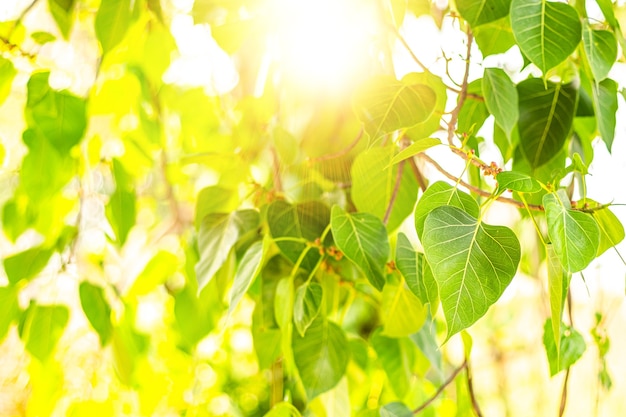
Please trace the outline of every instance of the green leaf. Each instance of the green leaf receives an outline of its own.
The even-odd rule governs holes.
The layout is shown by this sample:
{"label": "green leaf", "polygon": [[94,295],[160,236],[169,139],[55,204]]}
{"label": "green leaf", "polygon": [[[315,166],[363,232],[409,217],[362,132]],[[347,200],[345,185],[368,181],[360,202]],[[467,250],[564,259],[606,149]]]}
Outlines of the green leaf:
{"label": "green leaf", "polygon": [[198,240],[199,260],[195,268],[198,285],[198,291],[201,291],[215,275],[225,262],[230,252],[233,247],[244,233],[257,227],[259,223],[259,215],[257,211],[253,210],[242,210],[229,213],[217,213],[206,215],[202,220],[198,234]]}
{"label": "green leaf", "polygon": [[237,193],[235,190],[218,186],[210,186],[202,189],[198,194],[196,200],[196,209],[195,222],[196,228],[200,227],[202,221],[206,215],[214,213],[226,213],[234,211],[239,205],[239,198]]}
{"label": "green leaf", "polygon": [[424,223],[428,214],[438,207],[448,205],[460,208],[472,216],[479,217],[479,207],[476,201],[469,195],[442,181],[439,181],[429,186],[418,202],[415,212],[415,225],[418,236],[422,239]]}
{"label": "green leaf", "polygon": [[36,247],[5,258],[3,262],[5,271],[10,284],[14,285],[23,280],[28,280],[34,277],[43,270],[54,252],[52,249],[44,247]]}
{"label": "green leaf", "polygon": [[373,143],[384,135],[403,128],[408,128],[422,122],[426,121],[434,110],[437,98],[433,89],[424,84],[408,85],[397,80],[390,76],[379,76],[370,80],[358,91],[354,101],[354,105],[357,116],[364,125],[365,130],[370,137],[370,142]]}
{"label": "green leaf", "polygon": [[502,18],[509,14],[511,0],[457,0],[456,5],[460,14],[473,28]]}
{"label": "green leaf", "polygon": [[294,310],[294,296],[293,279],[289,277],[284,277],[277,283],[274,303],[273,303],[275,319],[279,327],[284,330],[291,323]]}
{"label": "green leaf", "polygon": [[3,341],[9,330],[11,323],[18,319],[20,311],[18,299],[18,289],[14,286],[3,287],[3,285],[0,289],[0,305],[3,307],[0,310],[0,343]]}
{"label": "green leaf", "polygon": [[542,186],[538,181],[526,174],[516,171],[504,171],[497,174],[496,178],[498,182],[498,187],[500,191],[508,190],[507,189],[522,193],[535,193],[542,190]]}
{"label": "green leaf", "polygon": [[486,313],[489,307],[497,301],[511,281],[517,270],[520,258],[520,245],[514,233],[506,227],[488,225],[483,223],[459,208],[451,206],[443,206],[435,209],[428,215],[424,224],[423,243],[426,257],[431,267],[435,279],[439,285],[440,298],[448,328],[446,340],[456,333],[470,326]]}
{"label": "green leaf", "polygon": [[[305,242],[312,242],[321,237],[330,220],[330,211],[327,206],[318,201],[311,201],[292,205],[280,199],[270,204],[267,210],[267,219],[271,235],[274,239],[278,239],[276,244],[286,258],[295,264],[301,255],[303,251],[307,251],[300,265],[305,270],[312,271],[321,256],[317,249],[311,247]],[[281,240],[279,238],[293,238],[302,240],[301,242],[297,241]]]}
{"label": "green leaf", "polygon": [[[555,348],[560,346],[560,324],[562,320],[562,316],[564,304],[568,291],[571,278],[571,274],[563,269],[558,256],[555,251],[553,245],[549,244],[547,248],[548,281],[553,335],[555,336]],[[557,348],[557,357],[559,354],[559,349]]]}
{"label": "green leaf", "polygon": [[489,115],[485,101],[479,98],[482,97],[482,79],[478,79],[471,82],[468,86],[467,91],[468,95],[460,112],[459,113],[457,131],[461,133],[474,134],[480,129]]}
{"label": "green leaf", "polygon": [[75,4],[75,0],[48,0],[48,5],[53,18],[56,22],[64,38],[68,40],[73,21],[73,9]]}
{"label": "green leaf", "polygon": [[585,54],[590,66],[591,71],[596,82],[604,80],[608,75],[617,57],[618,51],[617,41],[613,32],[606,30],[595,30],[588,24],[584,27],[582,35]]}
{"label": "green leaf", "polygon": [[440,77],[438,77],[430,72],[425,72],[417,73],[413,72],[406,75],[402,78],[402,82],[408,85],[415,85],[420,84],[427,85],[432,88],[436,95],[436,100],[434,110],[426,120],[411,127],[406,130],[406,135],[411,139],[415,141],[427,138],[431,134],[439,130],[441,118],[444,113],[447,99],[447,87]]}
{"label": "green leaf", "polygon": [[525,157],[534,169],[546,163],[556,155],[561,150],[570,131],[575,113],[577,98],[577,89],[571,84],[558,84],[550,82],[544,82],[539,79],[529,79],[518,84],[519,102],[519,120],[518,125],[520,140],[520,145]]}
{"label": "green leaf", "polygon": [[405,160],[425,151],[430,148],[437,145],[441,145],[441,140],[434,138],[424,138],[416,141],[406,148],[402,150],[393,157],[390,162],[388,166],[396,164],[403,160]]}
{"label": "green leaf", "polygon": [[30,127],[38,131],[59,151],[60,155],[66,155],[73,146],[77,145],[84,134],[87,126],[86,107],[85,100],[75,96],[67,91],[57,91],[52,89],[48,82],[50,72],[34,72],[27,83],[28,95],[25,111],[25,117]]}
{"label": "green leaf", "polygon": [[616,122],[616,114],[618,107],[617,93],[618,89],[617,83],[611,79],[606,79],[597,84],[592,85],[594,107],[600,136],[610,152],[612,148],[612,144],[615,136]]}
{"label": "green leaf", "polygon": [[573,53],[580,41],[582,28],[579,16],[575,9],[567,4],[552,2],[545,0],[512,0],[510,12],[511,25],[516,41],[524,55],[545,74],[550,69],[555,67],[566,59],[569,55]]}
{"label": "green leaf", "polygon": [[607,250],[621,242],[625,236],[624,227],[618,218],[611,212],[609,208],[605,208],[603,209],[592,211],[592,215],[596,221],[600,230],[600,242],[596,256],[599,256]]}
{"label": "green leaf", "polygon": [[264,415],[264,417],[301,417],[301,415],[297,408],[290,404],[285,402],[282,402],[275,405],[269,412]]}
{"label": "green leaf", "polygon": [[508,16],[498,20],[476,27],[473,31],[476,42],[484,58],[485,57],[495,54],[505,53],[512,47],[515,45],[515,39],[513,35],[509,17]]}
{"label": "green leaf", "polygon": [[437,283],[434,279],[430,267],[423,254],[415,251],[411,243],[404,233],[400,233],[397,238],[396,251],[396,263],[398,270],[402,273],[409,288],[418,298],[423,304],[430,303],[431,311],[436,311],[439,302],[438,289]]}
{"label": "green leaf", "polygon": [[333,206],[331,213],[331,228],[336,245],[365,275],[372,285],[379,290],[383,288],[385,281],[385,265],[388,259],[390,248],[386,228],[378,218],[368,213],[347,213],[338,206]]}
{"label": "green leaf", "polygon": [[403,283],[399,285],[387,283],[383,289],[381,309],[384,317],[384,326],[383,335],[391,337],[404,337],[416,332],[422,327],[427,317],[428,309],[415,294],[405,287]]}
{"label": "green leaf", "polygon": [[128,296],[133,297],[145,295],[151,292],[158,286],[165,283],[167,279],[171,277],[175,273],[178,268],[178,257],[167,251],[161,250],[149,261],[140,274],[136,278],[128,292]]}
{"label": "green leaf", "polygon": [[79,293],[81,305],[86,317],[99,336],[101,346],[105,346],[111,338],[113,330],[111,319],[111,308],[105,298],[103,288],[85,281],[82,281],[79,287]]}
{"label": "green leaf", "polygon": [[407,407],[404,403],[400,402],[393,402],[385,405],[380,409],[380,417],[413,417],[413,411]]}
{"label": "green leaf", "polygon": [[553,327],[551,323],[551,319],[548,319],[544,326],[544,330],[543,341],[547,356],[550,368],[550,375],[553,376],[559,372],[568,368],[581,358],[586,349],[586,345],[582,336],[573,328],[560,323],[560,330],[561,334],[560,341],[560,349],[557,350],[553,333]]}
{"label": "green leaf", "polygon": [[336,386],[345,373],[349,359],[348,342],[342,329],[334,323],[318,317],[311,325],[303,337],[294,331],[292,343],[295,364],[306,392],[309,402],[320,394],[329,390]]}
{"label": "green leaf", "polygon": [[503,70],[496,68],[486,68],[482,80],[482,89],[486,106],[490,113],[494,115],[496,123],[504,130],[506,134],[510,137],[513,129],[517,123],[519,115],[518,108],[518,94],[515,86],[508,76]]}
{"label": "green leaf", "polygon": [[114,359],[114,367],[117,375],[121,382],[127,386],[132,384],[135,376],[135,371],[141,364],[144,356],[149,345],[149,337],[136,331],[134,325],[136,317],[135,311],[132,305],[124,304],[124,313],[119,323],[117,323],[113,330],[112,341],[112,347]]}
{"label": "green leaf", "polygon": [[14,79],[17,74],[17,71],[11,61],[0,56],[0,106],[6,100],[9,95],[11,91],[12,85]]}
{"label": "green leaf", "polygon": [[600,230],[592,215],[583,212],[572,210],[570,202],[564,190],[560,190],[556,193],[546,194],[543,198],[549,237],[556,253],[566,271],[571,272],[582,271],[597,255],[600,238]]}
{"label": "green leaf", "polygon": [[31,302],[30,306],[24,313],[24,317],[19,329],[20,337],[25,343],[26,348],[32,356],[44,363],[49,358],[62,335],[69,318],[69,311],[65,306],[55,305],[41,305]]}
{"label": "green leaf", "polygon": [[96,14],[95,21],[95,32],[97,37],[100,42],[104,54],[108,53],[123,40],[130,26],[132,17],[131,8],[131,0],[107,0],[101,2],[100,6]]}
{"label": "green leaf", "polygon": [[245,253],[238,266],[234,279],[229,298],[230,300],[228,313],[231,314],[234,310],[243,296],[259,273],[263,265],[263,259],[267,250],[269,239],[264,240],[253,243]]}
{"label": "green leaf", "polygon": [[47,43],[52,42],[56,40],[55,36],[47,32],[42,31],[32,32],[31,36],[34,41],[40,45],[43,45]]}
{"label": "green leaf", "polygon": [[375,351],[378,359],[390,382],[391,388],[399,398],[403,398],[409,390],[413,376],[413,369],[416,358],[416,351],[413,343],[406,338],[392,338],[384,336],[379,328],[371,337],[370,344]]}
{"label": "green leaf", "polygon": [[321,309],[323,296],[323,287],[316,283],[306,283],[297,289],[294,305],[294,321],[297,329],[300,335],[303,336],[308,328],[319,314]]}
{"label": "green leaf", "polygon": [[134,226],[136,214],[136,199],[132,182],[129,175],[118,160],[113,160],[112,172],[116,183],[116,188],[114,192],[111,196],[106,208],[107,217],[109,220],[120,245],[124,244],[132,227]]}
{"label": "green leaf", "polygon": [[[382,219],[385,215],[396,186],[399,167],[391,166],[393,147],[384,148],[374,147],[359,154],[354,161],[351,169],[352,185],[352,198],[357,210],[373,214]],[[395,230],[403,221],[413,211],[417,195],[416,191],[418,187],[415,177],[411,171],[410,166],[403,166],[402,174],[392,209],[388,219],[387,226],[389,230]]]}

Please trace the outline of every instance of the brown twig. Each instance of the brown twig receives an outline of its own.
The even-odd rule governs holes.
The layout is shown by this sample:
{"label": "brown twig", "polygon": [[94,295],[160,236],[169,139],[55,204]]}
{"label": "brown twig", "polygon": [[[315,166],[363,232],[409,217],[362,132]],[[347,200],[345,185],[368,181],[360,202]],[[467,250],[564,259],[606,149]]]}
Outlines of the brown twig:
{"label": "brown twig", "polygon": [[566,371],[562,389],[559,410],[559,417],[563,417],[565,409],[567,400],[568,386],[568,382],[570,374],[570,369],[572,369],[568,367]]}
{"label": "brown twig", "polygon": [[467,384],[468,390],[471,401],[472,407],[477,417],[483,417],[483,415],[478,404],[475,394],[473,384],[473,380],[471,370],[467,358],[466,359],[467,367],[466,365]]}
{"label": "brown twig", "polygon": [[448,127],[448,142],[451,146],[455,145],[453,141],[459,114],[467,97],[467,93],[471,53],[471,48],[473,40],[473,36],[470,30],[468,28],[467,37],[467,43],[466,62],[465,71],[459,94],[457,105],[451,114],[451,118]]}
{"label": "brown twig", "polygon": [[364,132],[364,128],[361,128],[355,139],[345,148],[342,149],[337,152],[330,154],[323,155],[319,157],[314,158],[310,158],[308,162],[312,164],[329,160],[337,158],[344,156],[350,152],[358,143],[362,137]]}
{"label": "brown twig", "polygon": [[411,169],[417,181],[422,192],[424,192],[427,188],[427,182],[416,163],[414,157],[408,159]]}
{"label": "brown twig", "polygon": [[415,409],[413,410],[413,414],[418,414],[426,408],[433,402],[437,399],[437,398],[444,390],[449,384],[453,382],[460,372],[467,367],[467,361],[464,361],[459,367],[455,369],[453,373],[444,382],[431,397]]}

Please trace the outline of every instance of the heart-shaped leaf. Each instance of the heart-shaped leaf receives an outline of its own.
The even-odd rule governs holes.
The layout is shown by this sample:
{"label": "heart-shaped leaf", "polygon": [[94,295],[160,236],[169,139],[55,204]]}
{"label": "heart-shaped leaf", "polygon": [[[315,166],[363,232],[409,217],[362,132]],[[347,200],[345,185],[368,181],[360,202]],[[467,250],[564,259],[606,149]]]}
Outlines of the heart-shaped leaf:
{"label": "heart-shaped leaf", "polygon": [[552,2],[545,0],[512,0],[510,12],[511,25],[516,41],[524,55],[545,74],[549,69],[553,68],[562,62],[575,50],[581,39],[582,28],[579,16],[575,9],[567,4]]}
{"label": "heart-shaped leaf", "polygon": [[551,323],[551,319],[548,319],[544,326],[544,332],[543,341],[547,356],[550,368],[550,375],[553,376],[559,372],[568,368],[581,358],[586,349],[586,345],[583,336],[573,328],[560,323],[560,333],[561,333],[559,349],[557,349],[555,342],[555,338],[553,334],[553,327]]}
{"label": "heart-shaped leaf", "polygon": [[486,313],[489,307],[497,301],[511,281],[516,272],[520,257],[520,245],[514,233],[506,227],[486,225],[457,207],[443,206],[435,209],[428,215],[424,224],[423,243],[426,257],[432,269],[434,277],[439,285],[440,298],[448,328],[446,340],[456,333],[470,326]]}
{"label": "heart-shaped leaf", "polygon": [[589,63],[591,71],[596,82],[604,80],[608,75],[617,57],[618,50],[616,37],[613,32],[606,30],[594,30],[589,25],[585,25],[582,35],[586,57]]}
{"label": "heart-shaped leaf", "polygon": [[310,325],[319,314],[321,307],[323,295],[323,287],[316,283],[309,283],[301,286],[297,289],[294,305],[294,321],[297,329],[300,335],[303,336]]}
{"label": "heart-shaped leaf", "polygon": [[426,319],[428,311],[418,297],[402,284],[400,285],[387,283],[383,290],[383,296],[381,309],[385,318],[383,335],[394,337],[404,337],[416,332],[421,328]]}
{"label": "heart-shaped leaf", "polygon": [[621,222],[609,208],[605,208],[603,209],[594,211],[592,214],[598,225],[601,233],[597,256],[599,256],[607,250],[621,242],[625,236],[624,228]]}
{"label": "heart-shaped leaf", "polygon": [[545,210],[548,229],[548,235],[555,251],[566,271],[571,272],[577,272],[586,268],[591,261],[596,258],[600,239],[600,230],[592,215],[583,212],[572,210],[570,202],[563,189],[555,193],[546,194],[543,198],[543,203]]}
{"label": "heart-shaped leaf", "polygon": [[509,12],[511,0],[457,0],[456,5],[461,16],[473,27],[479,26],[483,24],[488,23],[507,16]]}
{"label": "heart-shaped leaf", "polygon": [[507,189],[522,193],[534,193],[542,190],[541,184],[538,181],[526,174],[516,171],[504,171],[499,173],[496,177],[499,189],[503,191]]}
{"label": "heart-shaped leaf", "polygon": [[496,68],[486,68],[482,80],[482,90],[487,108],[494,117],[497,124],[504,130],[509,138],[512,131],[518,120],[519,115],[518,106],[518,93],[515,86],[509,77],[502,69]]}
{"label": "heart-shaped leaf", "polygon": [[378,218],[368,213],[348,213],[338,206],[333,206],[331,213],[331,228],[336,245],[345,255],[351,261],[362,270],[369,281],[377,290],[382,290],[385,280],[385,266],[390,250],[386,228]]}
{"label": "heart-shaped leaf", "polygon": [[423,254],[415,251],[411,243],[404,233],[398,234],[396,249],[396,265],[398,269],[404,277],[408,287],[419,299],[423,304],[430,303],[432,313],[436,311],[439,301],[437,284],[432,274],[430,267]]}

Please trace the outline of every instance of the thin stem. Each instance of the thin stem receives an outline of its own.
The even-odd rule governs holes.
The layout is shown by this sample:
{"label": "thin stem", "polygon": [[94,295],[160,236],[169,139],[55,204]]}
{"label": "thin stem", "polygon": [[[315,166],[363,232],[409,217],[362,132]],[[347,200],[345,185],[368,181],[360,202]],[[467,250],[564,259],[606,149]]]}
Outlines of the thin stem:
{"label": "thin stem", "polygon": [[452,383],[461,371],[466,368],[468,364],[466,359],[444,382],[431,397],[417,408],[413,410],[413,414],[418,414],[426,408],[433,402],[438,398],[438,397],[450,383]]}
{"label": "thin stem", "polygon": [[393,190],[383,219],[383,224],[387,225],[392,209],[398,194],[401,183],[404,166],[406,162],[406,159],[399,162],[398,167],[398,171],[396,179]]}
{"label": "thin stem", "polygon": [[417,65],[426,73],[432,73],[419,59],[414,53],[404,38],[396,27],[392,25],[388,25],[392,31],[408,52]]}
{"label": "thin stem", "polygon": [[519,193],[520,197],[531,219],[536,230],[536,232],[540,239],[544,247],[548,247],[544,239],[538,224],[531,211],[529,207],[527,202],[522,193]]}
{"label": "thin stem", "polygon": [[572,369],[568,367],[566,371],[562,389],[559,410],[559,417],[563,417],[567,401],[568,389],[568,382],[570,374],[570,369]]}
{"label": "thin stem", "polygon": [[[484,417],[481,411],[475,395],[473,383],[473,379],[469,363],[468,363],[466,367],[467,383],[468,390],[471,401],[472,407],[477,417]],[[466,362],[467,364],[467,357]]]}
{"label": "thin stem", "polygon": [[460,87],[460,91],[457,105],[451,114],[451,118],[448,127],[448,142],[450,146],[454,146],[454,135],[460,111],[462,108],[467,97],[468,80],[470,67],[471,49],[473,41],[473,36],[470,30],[468,28],[467,37],[466,65],[462,83]]}
{"label": "thin stem", "polygon": [[316,163],[325,161],[337,158],[344,156],[350,152],[358,143],[362,137],[364,132],[364,128],[361,128],[355,139],[345,148],[342,149],[337,152],[330,154],[323,155],[319,157],[309,159],[309,163]]}

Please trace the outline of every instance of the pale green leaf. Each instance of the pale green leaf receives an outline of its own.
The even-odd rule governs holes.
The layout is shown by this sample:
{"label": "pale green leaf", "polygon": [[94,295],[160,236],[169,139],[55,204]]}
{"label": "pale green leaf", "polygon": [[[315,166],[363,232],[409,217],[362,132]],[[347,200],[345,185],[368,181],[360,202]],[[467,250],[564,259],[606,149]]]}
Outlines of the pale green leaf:
{"label": "pale green leaf", "polygon": [[264,415],[264,417],[301,417],[301,415],[297,408],[290,404],[285,402],[282,402],[275,405],[269,412]]}
{"label": "pale green leaf", "polygon": [[340,381],[334,388],[321,394],[319,398],[324,407],[325,415],[327,417],[342,417],[351,415],[350,392],[348,386],[348,382],[347,377],[343,377]]}
{"label": "pale green leaf", "polygon": [[441,78],[430,72],[425,72],[417,73],[413,72],[406,75],[402,78],[402,82],[409,85],[415,85],[420,84],[427,85],[432,88],[436,95],[436,102],[433,111],[426,120],[411,127],[406,130],[406,135],[411,139],[415,141],[427,138],[431,134],[441,129],[441,118],[444,113],[447,99],[447,87]]}
{"label": "pale green leaf", "polygon": [[519,115],[518,106],[518,94],[515,86],[508,76],[502,69],[496,68],[486,68],[482,80],[482,90],[487,108],[491,114],[493,114],[496,122],[506,133],[510,137],[513,129],[517,123]]}
{"label": "pale green leaf", "polygon": [[165,283],[167,279],[171,277],[175,273],[178,268],[178,257],[169,252],[161,250],[149,261],[142,271],[137,277],[128,291],[128,296],[132,297],[145,295],[154,290],[157,286]]}
{"label": "pale green leaf", "polygon": [[100,6],[96,14],[95,21],[95,32],[97,37],[100,42],[104,55],[109,52],[123,40],[130,26],[132,17],[131,4],[131,0],[107,0],[101,2]]}
{"label": "pale green leaf", "polygon": [[496,178],[498,182],[499,191],[510,190],[522,193],[535,193],[541,191],[542,187],[540,183],[529,175],[516,171],[504,171],[497,174]]}
{"label": "pale green leaf", "polygon": [[385,134],[404,128],[408,128],[424,121],[430,116],[434,109],[437,97],[433,89],[424,84],[409,85],[401,82],[390,76],[379,76],[370,80],[358,91],[354,101],[354,106],[358,117],[364,125],[372,143]]}
{"label": "pale green leaf", "polygon": [[486,225],[459,208],[451,206],[443,206],[435,209],[428,215],[424,224],[423,243],[426,257],[431,267],[435,279],[439,285],[441,303],[448,326],[447,339],[454,334],[470,326],[485,314],[490,306],[497,301],[511,281],[517,270],[520,258],[520,246],[516,236],[511,230],[503,226]]}
{"label": "pale green leaf", "polygon": [[11,91],[12,85],[14,79],[17,74],[17,71],[11,61],[0,56],[0,105],[4,103]]}
{"label": "pale green leaf", "polygon": [[511,0],[457,0],[456,5],[458,10],[461,15],[473,28],[502,18],[509,14]]}
{"label": "pale green leaf", "polygon": [[400,402],[394,402],[386,404],[382,407],[379,412],[381,417],[413,417],[413,411],[407,407],[404,403]]}
{"label": "pale green leaf", "polygon": [[477,133],[489,116],[489,112],[482,96],[482,79],[478,79],[471,82],[468,86],[467,91],[468,95],[459,114],[457,128],[458,133],[470,134],[473,135]]}
{"label": "pale green leaf", "polygon": [[375,351],[379,362],[386,374],[388,379],[391,383],[391,388],[396,395],[401,398],[409,391],[413,377],[413,369],[416,358],[416,352],[414,344],[406,338],[392,338],[383,335],[380,329],[371,336],[370,343],[372,347]]}
{"label": "pale green leaf", "polygon": [[525,157],[533,168],[539,167],[553,158],[562,148],[569,134],[575,114],[577,98],[577,89],[571,84],[560,84],[549,82],[544,83],[541,79],[529,79],[518,84],[519,102],[519,121],[518,125],[520,145]]}
{"label": "pale green leaf", "polygon": [[428,310],[416,295],[403,285],[399,285],[387,283],[383,289],[381,311],[382,309],[384,320],[384,326],[383,335],[391,337],[404,337],[416,332],[421,328],[425,321],[427,316]]}
{"label": "pale green leaf", "polygon": [[566,271],[571,272],[577,272],[583,270],[592,260],[596,258],[600,240],[600,230],[592,215],[583,212],[572,210],[570,202],[563,189],[555,193],[546,194],[543,198],[549,237],[556,253]]}
{"label": "pale green leaf", "polygon": [[396,265],[399,271],[402,273],[409,288],[418,298],[423,304],[430,303],[431,311],[434,313],[437,309],[439,301],[437,284],[433,277],[431,269],[423,254],[415,251],[411,243],[404,233],[400,233],[397,238],[396,249]]}
{"label": "pale green leaf", "polygon": [[416,141],[398,153],[393,157],[389,163],[389,165],[394,165],[398,163],[403,160],[405,160],[425,151],[426,150],[434,146],[442,144],[440,140],[435,138],[425,138]]}
{"label": "pale green leaf", "polygon": [[8,257],[4,258],[3,265],[10,284],[14,285],[23,280],[28,280],[34,277],[43,270],[54,252],[52,249],[44,247],[35,247]]}
{"label": "pale green leaf", "polygon": [[291,323],[294,310],[294,294],[293,279],[289,277],[285,277],[279,281],[276,287],[276,293],[274,303],[274,315],[278,326],[282,329],[286,329],[289,323]]}
{"label": "pale green leaf", "polygon": [[319,314],[321,309],[323,294],[323,287],[316,283],[305,283],[297,289],[294,306],[294,321],[297,329],[300,335],[303,336],[308,328]]}
{"label": "pale green leaf", "polygon": [[239,206],[239,197],[236,191],[232,189],[226,188],[217,185],[203,188],[198,194],[196,200],[196,207],[195,222],[196,228],[200,227],[202,221],[206,215],[214,213],[226,213],[234,211]]}
{"label": "pale green leaf", "polygon": [[269,238],[253,243],[245,253],[240,262],[236,271],[233,285],[230,292],[229,300],[229,315],[233,312],[239,302],[261,270],[264,256],[267,251],[269,244]]}
{"label": "pale green leaf", "polygon": [[368,213],[348,213],[338,206],[333,206],[331,213],[331,228],[336,245],[344,254],[350,260],[362,271],[373,286],[379,290],[383,288],[385,281],[385,265],[388,259],[390,248],[386,228],[378,218]]}
{"label": "pale green leaf", "polygon": [[606,30],[594,30],[588,23],[583,30],[583,43],[586,56],[590,66],[591,71],[596,82],[604,80],[608,75],[617,57],[618,49],[617,41],[613,32]]}
{"label": "pale green leaf", "polygon": [[[399,167],[390,166],[393,155],[393,147],[384,148],[374,147],[359,154],[354,161],[351,169],[352,185],[352,200],[359,211],[370,213],[382,219],[385,215],[396,186]],[[387,224],[388,230],[395,230],[413,210],[417,196],[418,185],[410,167],[406,164],[403,169],[398,190],[395,195],[395,200]]]}
{"label": "pale green leaf", "polygon": [[553,333],[553,327],[551,323],[551,319],[548,319],[544,326],[543,342],[545,347],[550,369],[550,375],[553,376],[559,372],[568,368],[574,364],[577,360],[581,358],[586,349],[586,345],[584,340],[580,333],[573,328],[560,323],[560,330],[561,335],[560,340],[560,348],[557,350]]}
{"label": "pale green leaf", "polygon": [[548,283],[553,335],[555,336],[555,347],[557,347],[557,357],[559,354],[560,338],[561,334],[560,329],[564,304],[568,291],[571,278],[571,274],[563,269],[558,256],[554,250],[553,245],[549,244],[547,248]]}
{"label": "pale green leaf", "polygon": [[106,208],[108,218],[120,245],[124,244],[132,227],[134,226],[136,214],[136,199],[131,178],[122,165],[118,160],[113,160],[112,172],[116,183],[116,188],[114,192],[111,196]]}
{"label": "pale green leaf", "polygon": [[616,131],[616,114],[618,107],[617,93],[618,87],[617,83],[611,79],[605,79],[598,84],[592,85],[593,93],[593,99],[599,133],[608,150],[612,151],[612,146]]}
{"label": "pale green leaf", "polygon": [[83,311],[89,322],[99,336],[101,346],[105,346],[111,337],[113,330],[111,319],[111,308],[104,295],[104,291],[102,287],[83,281],[79,287],[79,292],[80,300]]}
{"label": "pale green leaf", "polygon": [[336,386],[345,373],[349,359],[348,342],[342,329],[334,323],[318,317],[311,325],[303,337],[294,331],[292,343],[295,364],[306,392],[309,402],[320,394],[329,390]]}
{"label": "pale green leaf", "polygon": [[515,39],[513,35],[509,17],[508,16],[480,26],[473,30],[475,41],[484,57],[495,54],[505,53],[512,47],[515,45]]}
{"label": "pale green leaf", "polygon": [[624,228],[621,222],[609,208],[605,208],[603,209],[592,211],[592,215],[596,221],[600,230],[600,242],[598,248],[597,256],[599,256],[607,250],[621,242],[625,236]]}
{"label": "pale green leaf", "polygon": [[479,217],[479,207],[476,201],[469,195],[442,181],[438,181],[428,187],[418,202],[415,212],[415,225],[418,236],[422,239],[424,223],[428,214],[438,207],[448,205],[454,206],[462,209],[472,216]]}
{"label": "pale green leaf", "polygon": [[214,277],[216,273],[224,264],[232,248],[244,233],[257,227],[259,220],[259,215],[257,211],[253,210],[242,210],[229,213],[216,213],[205,216],[201,223],[198,235],[198,248],[200,257],[195,269],[199,292]]}
{"label": "pale green leaf", "polygon": [[66,306],[56,305],[41,305],[31,302],[30,306],[24,313],[24,317],[19,329],[20,337],[25,343],[25,347],[31,355],[42,362],[46,362],[52,353],[63,333],[69,319],[69,311]]}
{"label": "pale green leaf", "polygon": [[581,39],[582,26],[577,12],[572,6],[562,3],[552,2],[545,0],[512,0],[510,12],[511,25],[516,41],[524,55],[545,74],[550,69],[555,67],[566,59],[576,49]]}

